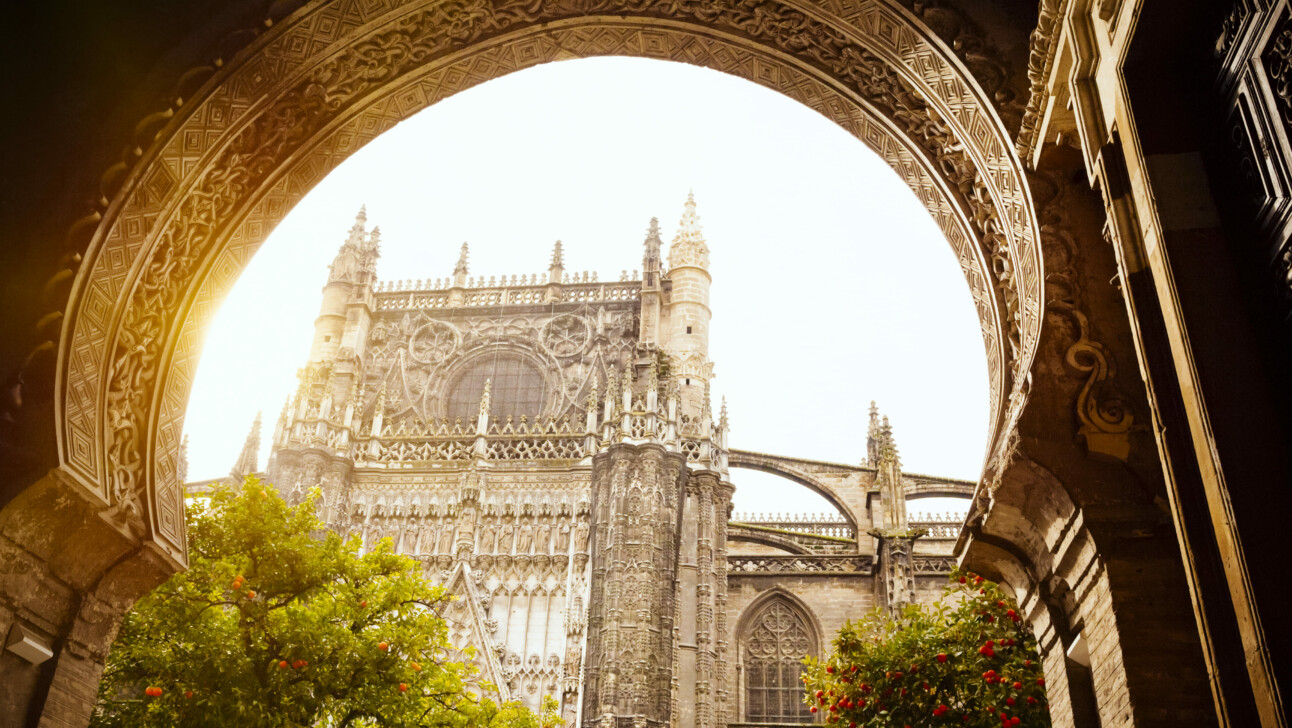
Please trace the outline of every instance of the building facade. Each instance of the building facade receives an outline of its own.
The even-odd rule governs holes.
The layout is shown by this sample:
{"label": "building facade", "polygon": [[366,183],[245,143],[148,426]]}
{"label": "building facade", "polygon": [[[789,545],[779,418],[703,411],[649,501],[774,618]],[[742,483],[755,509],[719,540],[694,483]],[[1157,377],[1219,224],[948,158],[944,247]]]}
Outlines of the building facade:
{"label": "building facade", "polygon": [[[447,615],[460,659],[472,661],[501,694],[536,708],[544,695],[557,698],[570,725],[719,726],[742,722],[812,722],[801,697],[801,658],[821,652],[841,623],[878,605],[893,607],[938,596],[960,522],[911,524],[906,515],[906,492],[969,495],[974,483],[902,475],[891,429],[873,408],[864,465],[850,467],[731,450],[725,401],[717,414],[709,403],[710,256],[690,197],[665,262],[659,222],[651,219],[640,271],[611,282],[567,270],[559,241],[544,274],[493,277],[471,276],[465,243],[452,276],[441,280],[381,281],[375,276],[381,236],[361,211],[331,266],[308,362],[276,425],[266,477],[292,502],[318,487],[322,516],[335,531],[359,535],[367,550],[387,538],[395,550],[421,561],[427,575],[459,596]],[[776,472],[826,495],[840,510],[832,516],[770,515],[732,517],[732,465]],[[257,420],[232,477],[255,471]]]}

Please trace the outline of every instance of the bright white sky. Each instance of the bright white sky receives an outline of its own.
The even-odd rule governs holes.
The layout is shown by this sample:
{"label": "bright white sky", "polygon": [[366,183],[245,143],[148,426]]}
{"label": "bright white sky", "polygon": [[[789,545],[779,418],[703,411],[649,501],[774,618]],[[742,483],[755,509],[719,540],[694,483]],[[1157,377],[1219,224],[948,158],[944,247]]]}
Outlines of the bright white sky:
{"label": "bright white sky", "polygon": [[[905,471],[976,479],[987,442],[988,384],[983,344],[967,286],[946,241],[915,197],[877,155],[832,122],[783,95],[737,78],[698,67],[644,59],[601,58],[545,64],[463,92],[397,126],[351,157],[314,189],[280,224],[244,272],[210,328],[186,417],[191,479],[223,476],[233,465],[257,409],[265,413],[261,465],[266,463],[273,426],[308,351],[328,267],[362,203],[382,233],[381,279],[436,278],[451,274],[461,241],[470,241],[473,276],[545,272],[554,240],[563,240],[567,271],[596,270],[604,281],[641,266],[642,242],[650,216],[659,216],[666,243],[671,240],[688,191],[693,189],[712,258],[714,398],[728,398],[733,447],[852,464],[864,457],[868,403],[874,399],[892,423]],[[825,501],[794,483],[759,473],[735,470],[737,512],[823,512]],[[956,501],[912,503],[911,511],[945,510]]]}

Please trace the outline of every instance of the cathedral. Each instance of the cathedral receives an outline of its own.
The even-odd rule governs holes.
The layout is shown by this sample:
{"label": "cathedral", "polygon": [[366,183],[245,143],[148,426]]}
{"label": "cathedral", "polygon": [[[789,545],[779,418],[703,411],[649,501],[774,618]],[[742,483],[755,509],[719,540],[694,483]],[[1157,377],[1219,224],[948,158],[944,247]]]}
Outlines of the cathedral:
{"label": "cathedral", "polygon": [[[426,575],[458,596],[447,615],[459,659],[473,663],[502,696],[537,708],[544,695],[558,699],[568,725],[719,727],[743,722],[811,723],[798,677],[804,655],[821,655],[844,620],[860,617],[876,605],[891,609],[937,598],[950,568],[959,521],[910,522],[907,497],[971,494],[974,483],[902,473],[891,428],[872,405],[867,451],[859,467],[732,450],[725,402],[716,414],[710,402],[710,254],[690,196],[665,260],[659,221],[651,219],[640,270],[613,283],[568,270],[558,241],[546,273],[497,277],[471,276],[466,243],[451,277],[437,280],[377,280],[380,234],[361,210],[330,268],[308,362],[276,426],[266,476],[292,503],[319,487],[322,516],[333,530],[360,536],[366,550],[383,540],[422,563]],[[731,469],[741,467],[776,473],[825,495],[838,514],[733,516]],[[231,475],[255,472],[258,423]]]}

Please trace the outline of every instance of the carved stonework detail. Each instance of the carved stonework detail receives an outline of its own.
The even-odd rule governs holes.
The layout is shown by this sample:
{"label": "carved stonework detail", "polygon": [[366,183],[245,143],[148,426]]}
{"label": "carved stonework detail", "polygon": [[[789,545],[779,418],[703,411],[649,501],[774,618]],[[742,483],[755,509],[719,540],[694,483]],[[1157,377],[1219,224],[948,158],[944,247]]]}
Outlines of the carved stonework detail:
{"label": "carved stonework detail", "polygon": [[1029,97],[1016,143],[1019,156],[1025,159],[1030,157],[1035,147],[1043,141],[1036,137],[1048,95],[1048,80],[1056,52],[1061,19],[1065,14],[1071,0],[1040,0],[1037,25],[1030,37],[1030,48],[1027,73],[1030,86]]}
{"label": "carved stonework detail", "polygon": [[765,721],[775,723],[809,723],[813,716],[797,691],[785,691],[782,686],[799,684],[803,670],[803,658],[815,652],[811,630],[800,611],[781,598],[773,598],[753,620],[744,638],[746,656],[744,665],[746,698],[748,702],[745,718],[750,721]]}
{"label": "carved stonework detail", "polygon": [[869,574],[873,572],[874,557],[867,555],[737,556],[728,556],[729,566],[728,576],[791,574]]}
{"label": "carved stonework detail", "polygon": [[408,350],[413,358],[422,363],[434,365],[446,361],[458,348],[461,338],[460,333],[450,324],[438,321],[429,321],[414,332],[408,346]]}
{"label": "carved stonework detail", "polygon": [[1237,178],[1245,193],[1244,198],[1254,209],[1268,199],[1262,167],[1257,151],[1249,132],[1246,104],[1241,102],[1229,125],[1229,139],[1233,154],[1232,161]]}
{"label": "carved stonework detail", "polygon": [[1125,462],[1130,455],[1130,438],[1136,418],[1131,407],[1115,384],[1116,364],[1114,357],[1104,344],[1094,338],[1079,283],[1076,278],[1078,247],[1068,227],[1064,196],[1066,184],[1061,180],[1039,173],[1036,179],[1052,192],[1040,210],[1042,242],[1047,258],[1051,263],[1047,277],[1048,318],[1062,323],[1072,334],[1073,340],[1064,353],[1065,364],[1085,379],[1073,404],[1078,427],[1077,433],[1091,455]]}
{"label": "carved stonework detail", "polygon": [[[454,91],[437,59],[471,46],[470,56],[499,51],[489,40],[503,33],[543,27],[538,54],[521,61],[522,67],[577,48],[642,53],[633,28],[578,27],[584,18],[600,14],[648,28],[665,18],[729,31],[732,41],[702,40],[675,26],[660,32],[691,48],[686,57],[745,76],[751,50],[795,82],[816,84],[801,69],[845,83],[867,100],[864,109],[845,101],[832,115],[878,148],[921,193],[958,251],[983,316],[997,410],[1007,406],[1005,372],[1030,359],[1039,317],[1039,259],[1021,169],[1000,135],[969,139],[962,130],[993,124],[973,82],[953,80],[957,71],[913,30],[908,65],[890,65],[865,44],[893,45],[890,35],[835,27],[786,6],[737,2],[716,5],[649,1],[629,3],[555,1],[534,6],[508,2],[453,6],[408,5],[378,28],[362,10],[324,3],[301,12],[329,17],[328,27],[354,28],[341,38],[288,37],[274,25],[258,51],[284,59],[272,91],[241,60],[220,70],[233,93],[272,99],[267,106],[223,98],[219,130],[205,128],[207,96],[188,98],[185,115],[159,136],[144,158],[173,177],[170,196],[157,200],[130,196],[131,185],[120,189],[125,202],[101,222],[101,245],[126,250],[127,261],[144,254],[146,262],[109,270],[102,250],[96,250],[84,284],[109,300],[128,301],[117,322],[129,332],[111,333],[101,316],[77,316],[67,344],[75,351],[109,349],[107,356],[70,356],[63,387],[81,393],[67,405],[67,444],[82,443],[111,432],[103,461],[89,448],[69,448],[69,466],[110,484],[111,500],[119,514],[147,513],[149,528],[173,549],[183,552],[175,458],[188,379],[182,371],[198,347],[195,332],[207,306],[185,302],[213,300],[232,280],[222,278],[193,279],[199,271],[237,270],[239,265],[205,264],[211,259],[242,261],[297,193],[267,189],[268,180],[290,162],[325,172],[346,155],[327,135],[346,135],[362,127],[365,140],[417,109],[378,112],[372,90],[394,93],[428,82],[427,104]],[[905,136],[897,143],[875,142],[886,134],[865,117],[876,112],[891,119]],[[463,87],[515,69],[510,67],[456,77]],[[976,245],[969,242],[949,206],[965,209]],[[840,96],[826,88],[801,95],[830,105]],[[953,200],[927,184],[930,173],[941,177]],[[95,412],[96,391],[106,385],[107,411]],[[290,26],[306,36],[319,30],[305,22]],[[902,16],[879,4],[874,8],[900,24]],[[323,134],[342,115],[355,119]],[[201,139],[201,149],[185,148],[185,139]],[[147,218],[156,225],[117,228]],[[141,465],[151,459],[157,463],[151,476]],[[186,305],[190,319],[174,316]],[[158,423],[145,423],[157,411]],[[147,169],[138,178],[156,177]]]}
{"label": "carved stonework detail", "polygon": [[1268,47],[1262,55],[1262,59],[1270,84],[1271,90],[1274,94],[1279,115],[1285,125],[1292,125],[1292,19],[1285,19],[1272,36]]}
{"label": "carved stonework detail", "polygon": [[1245,0],[1233,0],[1233,5],[1223,21],[1215,43],[1214,54],[1215,58],[1223,58],[1235,44],[1241,33],[1245,20],[1249,17],[1250,13]]}
{"label": "carved stonework detail", "polygon": [[687,472],[683,457],[655,445],[616,444],[593,459],[592,513],[595,531],[592,540],[592,573],[583,705],[584,725],[600,723],[614,726],[619,716],[632,717],[644,727],[655,728],[670,725],[674,652],[675,580],[678,565],[677,516]]}
{"label": "carved stonework detail", "polygon": [[877,602],[895,616],[915,601],[915,576],[916,570],[913,553],[915,540],[926,534],[921,529],[903,530],[876,530],[871,532],[878,542],[878,558],[880,567],[877,571],[875,585]]}
{"label": "carved stonework detail", "polygon": [[589,324],[582,318],[571,314],[565,314],[554,318],[545,325],[542,332],[542,344],[555,357],[562,358],[578,356],[585,350],[591,337]]}

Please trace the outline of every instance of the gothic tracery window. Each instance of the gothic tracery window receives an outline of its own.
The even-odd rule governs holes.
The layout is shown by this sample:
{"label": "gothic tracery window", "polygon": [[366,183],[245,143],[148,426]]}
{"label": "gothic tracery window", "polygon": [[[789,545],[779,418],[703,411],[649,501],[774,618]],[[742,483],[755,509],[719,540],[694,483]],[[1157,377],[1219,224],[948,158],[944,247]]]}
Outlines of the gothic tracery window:
{"label": "gothic tracery window", "polygon": [[502,422],[508,416],[513,416],[517,422],[522,415],[533,420],[542,412],[544,380],[537,368],[518,358],[503,356],[490,356],[466,369],[453,384],[447,400],[447,414],[450,420],[461,418],[464,423],[473,422],[478,412],[481,397],[486,380],[490,382],[491,400],[491,420]]}
{"label": "gothic tracery window", "polygon": [[814,720],[808,706],[803,703],[802,659],[812,651],[811,633],[804,617],[799,610],[778,598],[764,607],[751,624],[745,638],[744,674],[747,699],[746,720],[791,723],[808,723]]}

